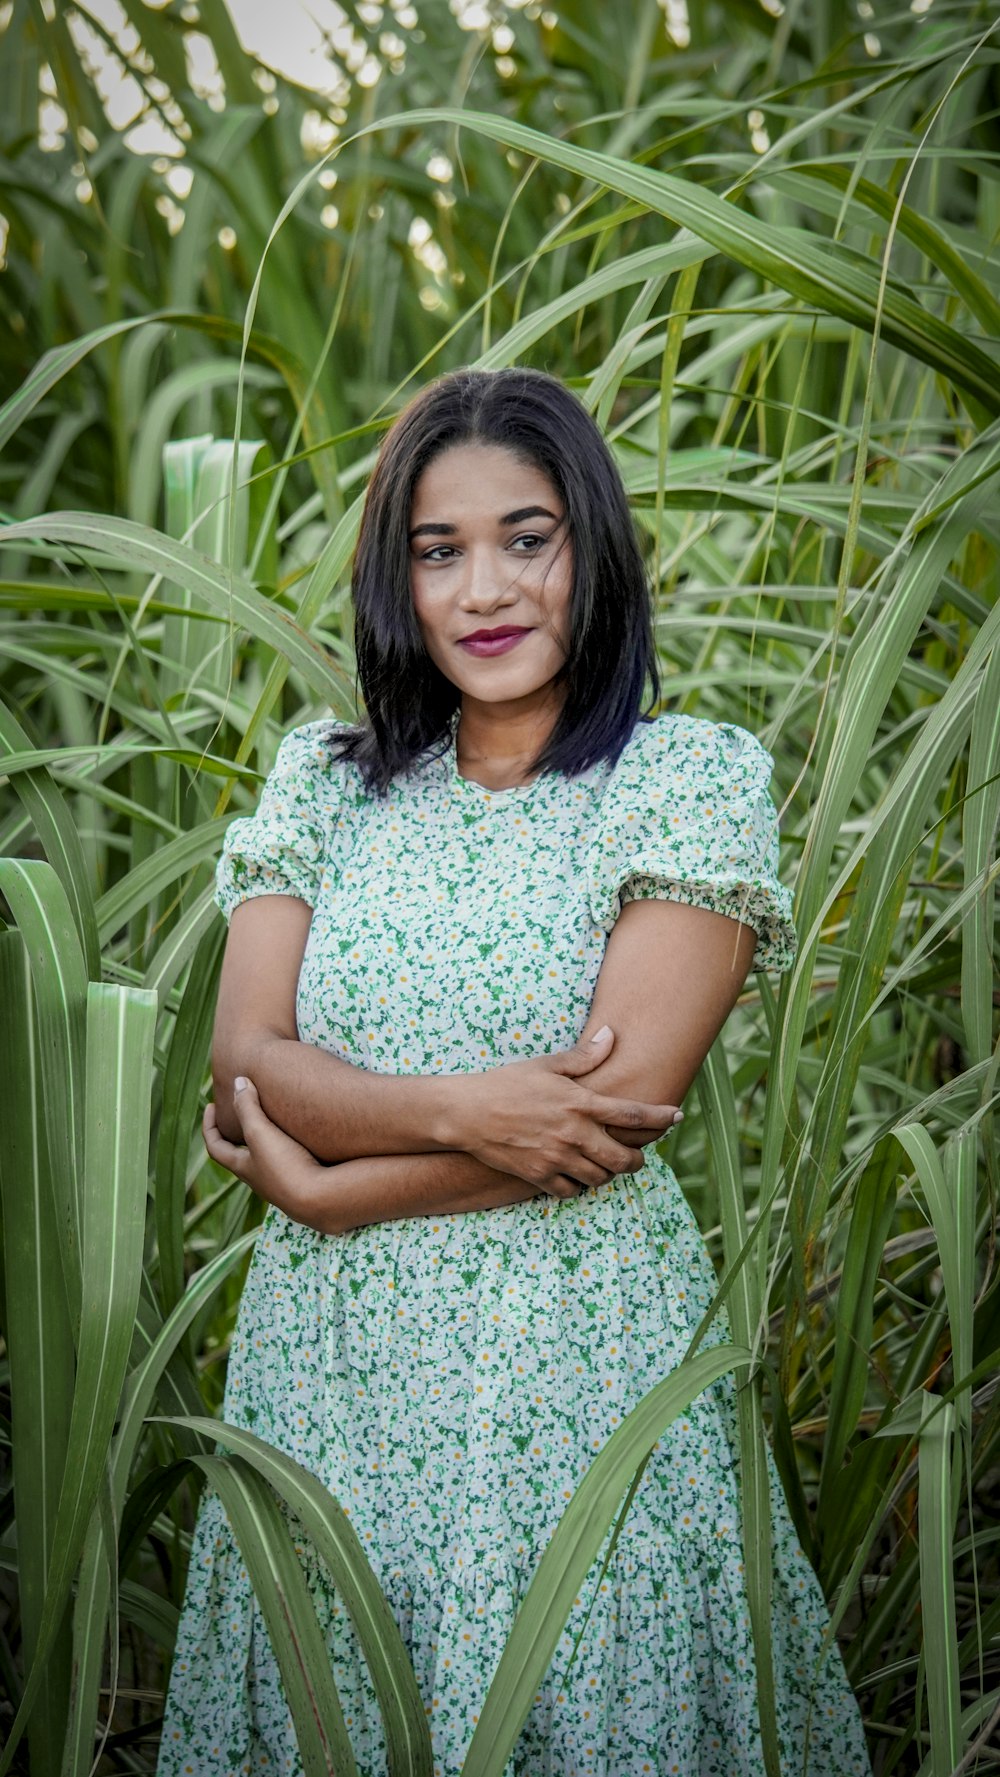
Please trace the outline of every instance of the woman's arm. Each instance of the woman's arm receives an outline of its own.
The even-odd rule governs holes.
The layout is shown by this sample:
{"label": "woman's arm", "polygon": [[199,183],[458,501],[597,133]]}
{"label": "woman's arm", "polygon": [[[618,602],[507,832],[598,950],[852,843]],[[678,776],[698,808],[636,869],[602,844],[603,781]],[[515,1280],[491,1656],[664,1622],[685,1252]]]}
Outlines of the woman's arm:
{"label": "woman's arm", "polygon": [[[590,1076],[607,1076],[610,1090],[683,1097],[743,987],[754,954],[754,930],[719,914],[671,903],[645,901],[626,904],[611,934],[587,1027],[616,1019],[615,1045]],[[216,1129],[214,1106],[205,1114],[208,1152],[293,1218],[327,1233],[343,1233],[355,1226],[407,1216],[454,1213],[526,1200],[538,1189],[461,1153],[381,1156],[324,1167],[262,1114],[253,1087],[239,1093],[232,1112],[247,1145],[233,1146]],[[553,1194],[578,1195],[577,1182],[562,1176]],[[636,1155],[627,1170],[635,1170],[642,1158]]]}
{"label": "woman's arm", "polygon": [[[604,1092],[681,1102],[742,990],[754,956],[756,931],[721,914],[680,904],[652,900],[626,903],[611,933],[582,1042],[601,1026],[612,1025],[615,1042],[587,1080],[599,1079]],[[334,1169],[349,1179],[347,1194],[336,1201],[337,1221],[350,1226],[408,1215],[451,1213],[520,1201],[535,1193],[518,1179],[491,1171],[462,1153],[420,1157],[416,1163],[407,1157],[360,1161],[355,1168]],[[576,1182],[562,1179],[558,1195],[580,1195]],[[646,1130],[643,1147],[660,1138],[661,1131]],[[640,1149],[634,1164],[620,1171],[638,1171],[644,1160]],[[625,1141],[628,1131],[614,1131]]]}
{"label": "woman's arm", "polygon": [[[296,987],[311,921],[309,905],[295,897],[268,895],[245,902],[234,911],[222,970],[213,1043],[214,1092],[219,1131],[230,1142],[240,1137],[232,1096],[236,1076],[252,1078],[268,1118],[323,1162],[343,1161],[374,1156],[458,1151],[469,1153],[488,1169],[514,1175],[536,1187],[563,1173],[583,1183],[599,1183],[634,1163],[634,1140],[656,1140],[673,1122],[677,1107],[592,1092],[585,1080],[611,1048],[610,1034],[556,1054],[465,1075],[413,1077],[369,1072],[299,1040],[295,1012]],[[630,1141],[608,1133],[609,1128],[628,1133]]]}
{"label": "woman's arm", "polygon": [[[463,1153],[385,1156],[325,1166],[266,1117],[252,1082],[240,1080],[233,1100],[242,1140],[232,1144],[219,1132],[215,1105],[208,1105],[203,1122],[204,1141],[211,1157],[246,1183],[264,1200],[282,1210],[290,1219],[328,1235],[339,1235],[366,1224],[428,1214],[442,1215],[503,1206],[538,1196],[536,1188],[512,1176],[499,1174]],[[566,1177],[551,1194],[565,1197],[578,1195],[581,1187]]]}
{"label": "woman's arm", "polygon": [[313,914],[306,902],[291,895],[268,895],[245,901],[233,911],[222,969],[213,1037],[212,1070],[219,1129],[225,1137],[238,1141],[240,1130],[233,1103],[233,1083],[238,1075],[253,1079],[267,1115],[321,1160],[332,1161],[373,1154],[431,1151],[448,1148],[448,1082],[445,1078],[368,1073],[316,1046],[299,1042],[296,1018],[296,990]]}
{"label": "woman's arm", "polygon": [[588,1081],[602,1092],[661,1095],[680,1105],[743,989],[754,955],[757,934],[750,926],[709,910],[668,901],[642,900],[625,903],[611,933],[581,1043],[600,1025],[610,1023],[617,1034],[613,1048]]}

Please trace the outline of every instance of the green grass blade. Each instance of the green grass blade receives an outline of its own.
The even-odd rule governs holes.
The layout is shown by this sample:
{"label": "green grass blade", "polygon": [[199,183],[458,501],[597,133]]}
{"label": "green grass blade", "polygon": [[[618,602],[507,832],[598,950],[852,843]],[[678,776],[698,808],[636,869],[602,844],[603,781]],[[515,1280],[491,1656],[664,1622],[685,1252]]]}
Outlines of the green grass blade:
{"label": "green grass blade", "polygon": [[167,1420],[213,1437],[253,1466],[278,1494],[303,1527],[328,1570],[354,1624],[382,1711],[391,1777],[430,1777],[432,1762],[430,1742],[423,1703],[406,1649],[391,1611],[375,1577],[353,1525],[334,1496],[314,1474],[246,1430],[223,1422],[189,1417]]}
{"label": "green grass blade", "polygon": [[[120,608],[131,613],[140,608],[144,616],[178,615],[183,617],[189,614],[185,606],[164,599],[148,598],[132,593],[112,594],[104,588],[69,584],[53,584],[41,581],[0,579],[0,607],[24,612],[37,611],[60,611],[111,614]],[[189,616],[203,625],[219,624],[223,620],[210,612],[192,611]]]}
{"label": "green grass blade", "polygon": [[[915,1168],[927,1205],[936,1238],[956,1376],[965,1376],[971,1369],[974,1295],[975,1233],[975,1149],[978,1135],[974,1127],[965,1128],[947,1144],[943,1163],[926,1129],[913,1123],[896,1127],[894,1134]],[[964,1420],[971,1411],[971,1403],[967,1396],[962,1404]]]}
{"label": "green grass blade", "polygon": [[[87,865],[78,833],[65,802],[48,770],[40,769],[17,775],[13,786],[31,820],[46,857],[58,876],[66,893],[78,931],[88,978],[92,980],[101,978],[100,946]],[[5,762],[7,756],[32,749],[30,738],[0,698],[0,762]]]}
{"label": "green grass blade", "polygon": [[[951,518],[919,535],[888,598],[877,607],[870,621],[862,620],[852,640],[851,657],[841,676],[836,702],[819,734],[825,767],[805,839],[796,888],[796,919],[801,944],[794,969],[782,982],[778,1013],[781,1035],[776,1051],[777,1063],[765,1109],[763,1168],[766,1176],[777,1176],[812,997],[812,981],[824,913],[870,844],[877,824],[869,821],[868,834],[831,885],[832,863],[843,823],[864,777],[879,721],[896,686],[900,670],[952,557],[961,552],[969,526],[974,524],[981,497],[978,491],[954,508]],[[924,738],[927,746],[934,744],[938,725],[950,719],[954,702],[961,702],[982,662],[973,656],[990,645],[983,628],[949,692],[950,701],[929,716]],[[881,824],[891,818],[909,783],[905,773],[888,796],[881,799],[875,819]],[[995,606],[989,620],[991,628],[1000,614]]]}
{"label": "green grass blade", "polygon": [[[967,792],[963,810],[963,864],[966,886],[986,876],[993,859],[1000,813],[1000,645],[995,645],[986,666],[972,721]],[[993,942],[995,931],[995,889],[984,887],[980,898],[963,920],[961,994],[962,1018],[966,1046],[972,1063],[986,1060],[993,1050],[992,1016],[994,987]]]}
{"label": "green grass blade", "polygon": [[259,781],[255,773],[234,765],[228,760],[192,747],[163,745],[128,740],[104,745],[85,744],[42,749],[32,749],[24,753],[11,753],[4,759],[4,771],[12,777],[52,766],[68,766],[79,763],[90,765],[96,760],[108,770],[117,769],[119,765],[136,759],[165,758],[209,775],[241,778],[249,782]]}
{"label": "green grass blade", "polygon": [[[952,1343],[953,1370],[956,1377],[967,1376],[973,1369],[974,1321],[976,1290],[977,1153],[980,1133],[974,1124],[966,1124],[948,1140],[944,1153],[944,1168],[948,1210],[953,1231],[954,1252],[953,1257],[951,1230],[947,1243],[942,1239],[940,1228],[935,1226],[943,1270],[946,1245],[953,1271],[952,1293],[949,1299],[949,1325]],[[958,1397],[957,1410],[960,1422],[967,1436],[971,1430],[972,1406],[971,1393]]]}
{"label": "green grass blade", "polygon": [[[910,205],[902,204],[896,217],[896,227],[900,235],[912,242],[943,274],[987,334],[1000,334],[1000,304],[984,279],[976,275],[940,229]],[[896,209],[895,201],[888,191],[868,180],[854,177],[854,169],[834,163],[810,165],[806,163],[794,172],[780,172],[775,177],[776,188],[811,195],[809,185],[823,184],[840,193],[850,192],[851,205],[862,205],[886,221],[892,223]]]}
{"label": "green grass blade", "polygon": [[231,816],[202,823],[153,852],[102,896],[97,903],[96,913],[102,941],[106,943],[157,895],[184,877],[209,864],[213,865]]}
{"label": "green grass blade", "polygon": [[750,1352],[727,1344],[696,1354],[650,1391],[609,1438],[578,1487],[547,1546],[519,1610],[483,1706],[463,1767],[463,1777],[501,1777],[578,1594],[609,1530],[633,1474],[676,1416],[721,1376],[750,1362]]}
{"label": "green grass blade", "polygon": [[0,890],[8,901],[25,942],[30,964],[39,1035],[40,1068],[45,1105],[51,1184],[67,1304],[74,1327],[79,1325],[81,1293],[81,1197],[80,1182],[85,1070],[86,973],[75,922],[65,891],[51,866],[41,861],[0,858]]}
{"label": "green grass blade", "polygon": [[[4,1083],[6,1109],[0,1124],[0,1199],[3,1215],[4,1331],[12,1407],[12,1471],[17,1530],[17,1590],[25,1668],[34,1660],[43,1612],[59,1496],[65,1465],[73,1388],[74,1346],[63,1281],[49,1162],[39,1048],[27,954],[20,933],[1,932],[0,943],[0,1076]],[[68,1619],[59,1624],[27,1732],[33,1771],[57,1770],[70,1688],[70,1628]]]}
{"label": "green grass blade", "polygon": [[[366,128],[377,129],[446,123],[481,134],[507,147],[522,151],[639,202],[794,297],[870,332],[878,307],[878,279],[832,240],[819,244],[805,230],[765,224],[703,186],[552,137],[514,121],[475,111],[443,107],[390,116]],[[885,337],[922,362],[927,363],[995,413],[1000,407],[1000,369],[989,355],[898,288],[886,290],[882,327]]]}
{"label": "green grass blade", "polygon": [[812,927],[827,887],[829,865],[839,832],[862,776],[880,717],[897,682],[901,666],[936,592],[943,572],[962,548],[973,513],[962,512],[917,539],[889,601],[877,608],[870,624],[861,624],[855,633],[850,656],[839,688],[830,741],[830,766],[823,779],[800,870],[796,916],[806,932]]}
{"label": "green grass blade", "polygon": [[118,338],[136,328],[150,325],[161,319],[177,317],[143,315],[112,323],[49,351],[35,364],[22,385],[0,410],[0,451],[4,448],[10,439],[38,405],[63,377],[70,373],[89,353],[104,343]]}
{"label": "green grass blade", "polygon": [[77,1369],[65,1471],[53,1541],[46,1598],[35,1657],[0,1765],[0,1772],[7,1771],[35,1699],[70,1590],[103,1477],[133,1335],[141,1275],[147,1189],[150,1086],[156,998],[139,990],[92,983],[87,994],[86,1040],[87,1044],[83,1238],[83,1286]]}
{"label": "green grass blade", "polygon": [[832,1481],[836,1481],[848,1444],[856,1429],[867,1388],[873,1327],[873,1304],[877,1279],[895,1207],[897,1171],[895,1142],[888,1138],[879,1144],[860,1178],[854,1196],[842,1273],[836,1299],[836,1321],[834,1364],[830,1391],[829,1416],[823,1449],[819,1512],[822,1519],[827,1510]]}
{"label": "green grass blade", "polygon": [[[243,342],[243,326],[222,316],[191,309],[161,308],[136,317],[119,320],[84,333],[64,345],[52,348],[36,363],[22,385],[0,408],[0,452],[56,385],[101,345],[115,342],[138,329],[159,330],[164,324],[184,328],[206,337],[232,345]],[[280,371],[296,404],[301,406],[311,380],[298,358],[278,339],[257,331],[247,343],[247,351]],[[319,392],[314,392],[303,422],[304,433],[310,445],[316,446],[331,433]]]}
{"label": "green grass blade", "polygon": [[208,928],[219,916],[215,906],[213,886],[209,886],[193,899],[187,909],[182,911],[177,922],[157,950],[146,971],[142,984],[147,989],[157,994],[161,1009],[167,996],[186,966]]}
{"label": "green grass blade", "polygon": [[[739,1384],[737,1398],[740,1448],[741,1502],[746,1583],[757,1668],[757,1687],[762,1746],[767,1777],[780,1777],[780,1750],[777,1738],[772,1635],[772,1512],[759,1377]],[[697,1082],[718,1182],[726,1271],[735,1268],[748,1236],[738,1146],[738,1113],[724,1046],[719,1038],[704,1062]],[[758,1343],[762,1302],[758,1266],[741,1264],[730,1299],[729,1315],[735,1344],[752,1350]]]}
{"label": "green grass blade", "polygon": [[[259,1231],[255,1228],[237,1239],[201,1268],[190,1281],[183,1295],[157,1332],[144,1355],[129,1376],[112,1456],[115,1510],[121,1510],[129,1473],[141,1436],[143,1422],[150,1411],[154,1397],[171,1359],[195,1321],[236,1265],[244,1260],[257,1240]],[[217,1425],[215,1421],[191,1422],[202,1435],[215,1441],[216,1432],[204,1428]]]}
{"label": "green grass blade", "polygon": [[171,1656],[175,1645],[180,1613],[177,1607],[152,1590],[131,1581],[126,1581],[121,1584],[119,1595],[122,1619],[134,1624],[154,1643]]}
{"label": "green grass blade", "polygon": [[[1000,1725],[1000,1687],[983,1695],[963,1710],[960,1717],[960,1736],[967,1749],[962,1762],[950,1773],[948,1777],[966,1777],[966,1771],[972,1777],[977,1768],[975,1763],[964,1764],[964,1759],[974,1752],[990,1754],[997,1729]],[[919,1767],[915,1777],[939,1777],[940,1767],[933,1750]]]}
{"label": "green grass blade", "polygon": [[830,1198],[827,1181],[833,1177],[843,1147],[863,1057],[870,1036],[869,1019],[884,993],[885,977],[916,852],[933,818],[941,787],[963,752],[980,694],[977,679],[963,668],[949,685],[892,780],[892,815],[872,824],[855,894],[831,1012],[825,1062],[815,1095],[809,1153],[810,1175],[801,1183],[805,1198],[804,1223],[809,1239],[816,1234]]}
{"label": "green grass blade", "polygon": [[952,1544],[956,1505],[953,1474],[955,1407],[950,1404],[933,1413],[933,1396],[924,1395],[925,1424],[921,1432],[919,1462],[919,1549],[924,1652],[931,1744],[930,1777],[950,1777],[963,1752]]}
{"label": "green grass blade", "polygon": [[614,261],[590,274],[577,285],[563,292],[515,322],[476,362],[481,369],[503,368],[518,362],[542,339],[573,319],[589,301],[596,301],[653,277],[665,277],[691,267],[698,268],[709,254],[698,241],[678,241],[616,257]]}
{"label": "green grass blade", "polygon": [[291,1712],[306,1777],[357,1777],[357,1769],[329,1662],[326,1645],[288,1527],[267,1484],[252,1467],[238,1458],[194,1457],[223,1502],[259,1603]]}
{"label": "green grass blade", "polygon": [[[192,1325],[237,1264],[243,1260],[257,1239],[257,1229],[239,1239],[196,1273],[179,1302],[152,1339],[147,1351],[128,1377],[121,1416],[110,1457],[112,1509],[120,1520],[125,1501],[127,1485],[146,1418],[169,1364]],[[93,1758],[99,1696],[105,1653],[110,1593],[110,1575],[97,1511],[88,1527],[73,1617],[74,1686],[67,1730],[63,1777],[89,1777]]]}
{"label": "green grass blade", "polygon": [[[308,632],[318,620],[334,589],[346,572],[356,541],[364,496],[359,496],[350,506],[338,523],[312,569],[297,612],[297,622]],[[266,680],[237,749],[235,762],[242,764],[252,756],[261,733],[277,702],[287,677],[288,662],[277,656],[271,663]],[[222,813],[231,790],[228,784],[221,794],[216,813]]]}
{"label": "green grass blade", "polygon": [[0,543],[44,541],[97,551],[99,555],[182,586],[209,609],[271,647],[301,673],[307,685],[345,715],[353,709],[353,692],[348,680],[324,650],[300,630],[297,624],[236,574],[222,568],[183,543],[123,519],[84,514],[48,514],[21,525],[9,525],[0,532]]}
{"label": "green grass blade", "polygon": [[184,1207],[192,1132],[197,1130],[199,1100],[208,1064],[220,966],[226,933],[223,921],[213,921],[198,945],[174,1024],[164,1071],[156,1158],[155,1205],[160,1295],[165,1312],[171,1311],[184,1290]]}

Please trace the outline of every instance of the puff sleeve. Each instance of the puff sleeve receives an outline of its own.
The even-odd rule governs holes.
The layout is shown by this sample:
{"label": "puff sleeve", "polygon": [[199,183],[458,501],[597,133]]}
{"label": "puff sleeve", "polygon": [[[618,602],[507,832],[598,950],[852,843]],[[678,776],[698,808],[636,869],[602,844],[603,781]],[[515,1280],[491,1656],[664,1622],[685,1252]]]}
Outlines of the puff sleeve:
{"label": "puff sleeve", "polygon": [[336,824],[344,794],[344,768],[331,757],[328,742],[336,724],[321,720],[293,730],[284,738],[254,814],[234,819],[227,830],[216,871],[215,900],[228,921],[238,904],[257,895],[282,894],[298,897],[314,907],[330,834]]}
{"label": "puff sleeve", "polygon": [[611,775],[601,803],[601,821],[589,856],[588,899],[593,920],[609,932],[626,900],[663,899],[704,907],[750,925],[757,933],[753,970],[790,968],[796,950],[790,892],[778,879],[778,817],[769,789],[774,762],[758,740],[743,728],[678,716],[663,716],[638,726]]}

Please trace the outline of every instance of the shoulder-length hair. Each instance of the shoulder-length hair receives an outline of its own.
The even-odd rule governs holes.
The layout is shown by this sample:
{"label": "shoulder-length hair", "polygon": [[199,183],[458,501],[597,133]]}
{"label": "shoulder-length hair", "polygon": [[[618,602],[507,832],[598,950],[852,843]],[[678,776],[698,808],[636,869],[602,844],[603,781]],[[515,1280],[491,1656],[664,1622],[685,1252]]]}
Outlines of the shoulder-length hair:
{"label": "shoulder-length hair", "polygon": [[603,758],[615,762],[638,721],[647,681],[654,701],[659,695],[650,598],[641,552],[619,472],[596,423],[580,402],[557,380],[533,369],[465,370],[446,375],[427,387],[397,418],[384,439],[367,492],[353,568],[356,658],[368,721],[333,738],[336,755],[358,764],[368,790],[383,796],[396,775],[407,772],[430,749],[444,750],[461,692],[429,658],[421,638],[411,592],[408,531],[414,488],[421,473],[438,454],[455,445],[474,443],[503,447],[544,472],[561,496],[573,558],[569,652],[558,679],[566,688],[559,716],[532,772],[559,770],[572,777]]}

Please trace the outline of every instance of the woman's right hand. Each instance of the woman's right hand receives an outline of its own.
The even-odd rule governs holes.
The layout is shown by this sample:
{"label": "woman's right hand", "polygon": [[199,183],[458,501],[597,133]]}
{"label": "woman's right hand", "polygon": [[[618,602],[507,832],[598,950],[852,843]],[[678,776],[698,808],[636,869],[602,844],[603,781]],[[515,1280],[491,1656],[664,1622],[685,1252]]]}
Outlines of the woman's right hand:
{"label": "woman's right hand", "polygon": [[463,1079],[462,1127],[454,1145],[498,1172],[514,1176],[550,1194],[563,1197],[576,1195],[580,1186],[603,1184],[618,1174],[636,1172],[644,1166],[643,1146],[660,1139],[683,1115],[676,1106],[647,1104],[636,1100],[604,1095],[587,1087],[585,1076],[607,1059],[614,1042],[613,1033],[607,1025],[592,1038],[555,1054],[503,1065]]}

